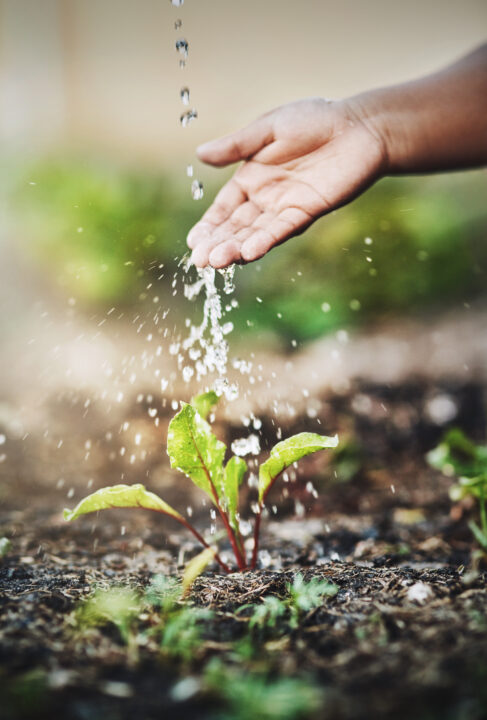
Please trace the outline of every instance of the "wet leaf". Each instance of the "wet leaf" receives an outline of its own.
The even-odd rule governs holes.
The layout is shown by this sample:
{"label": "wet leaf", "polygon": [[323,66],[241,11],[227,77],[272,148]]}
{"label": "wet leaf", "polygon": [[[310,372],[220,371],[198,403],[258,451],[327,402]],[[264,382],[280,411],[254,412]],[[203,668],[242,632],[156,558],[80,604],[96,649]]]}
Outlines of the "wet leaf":
{"label": "wet leaf", "polygon": [[221,488],[223,475],[223,463],[226,447],[213,433],[209,425],[191,405],[184,403],[182,409],[170,422],[168,432],[167,450],[171,466],[184,473],[215,502],[212,484],[217,494]]}
{"label": "wet leaf", "polygon": [[259,467],[259,502],[262,503],[273,482],[281,472],[293,463],[306,456],[323,449],[337,447],[338,443],[338,436],[330,437],[312,433],[304,432],[291,437],[275,445],[271,452],[270,457]]}
{"label": "wet leaf", "polygon": [[198,395],[192,398],[190,404],[195,409],[196,409],[202,419],[206,420],[211,411],[218,403],[220,399],[216,392],[212,390]]}
{"label": "wet leaf", "polygon": [[142,484],[127,485],[122,484],[100,489],[81,500],[73,510],[64,509],[64,519],[70,521],[75,519],[82,515],[101,510],[113,508],[136,507],[162,512],[178,520],[183,520],[182,516],[174,509],[155,494],[146,490]]}
{"label": "wet leaf", "polygon": [[225,466],[223,480],[223,493],[226,500],[226,504],[231,524],[234,529],[238,529],[238,518],[237,520],[238,509],[239,489],[247,469],[247,465],[244,459],[233,455]]}

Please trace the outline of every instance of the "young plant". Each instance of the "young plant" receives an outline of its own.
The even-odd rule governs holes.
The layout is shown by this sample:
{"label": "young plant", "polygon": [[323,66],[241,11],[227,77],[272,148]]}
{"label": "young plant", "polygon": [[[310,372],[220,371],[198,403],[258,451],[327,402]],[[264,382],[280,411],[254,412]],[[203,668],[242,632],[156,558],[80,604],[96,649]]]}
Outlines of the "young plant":
{"label": "young plant", "polygon": [[273,596],[266,596],[262,598],[262,603],[257,605],[244,605],[239,610],[240,612],[252,606],[253,612],[249,620],[249,629],[262,631],[275,628],[280,619],[287,620],[289,627],[294,628],[298,627],[300,617],[304,613],[319,607],[327,597],[334,597],[339,590],[338,586],[328,580],[315,577],[307,582],[300,572],[294,578],[292,583],[286,584],[287,597],[283,599]]}
{"label": "young plant", "polygon": [[[323,449],[337,447],[338,437],[329,437],[307,432],[301,433],[278,443],[271,451],[269,458],[260,466],[258,478],[258,499],[254,530],[254,546],[250,563],[246,555],[241,533],[239,509],[239,490],[247,470],[247,464],[241,457],[233,456],[225,463],[226,447],[213,433],[205,418],[219,400],[215,392],[209,392],[194,398],[191,404],[182,403],[182,408],[169,423],[167,449],[171,466],[184,474],[210,498],[220,516],[232,547],[238,569],[242,571],[255,568],[257,561],[261,519],[267,495],[282,471],[303,457]],[[129,485],[118,485],[101,489],[86,497],[72,510],[65,510],[64,517],[69,521],[85,514],[109,508],[132,507],[144,508],[170,516],[188,529],[209,552],[202,559],[207,563],[214,558],[223,570],[228,573],[232,570],[202,536],[181,514],[152,492],[147,491],[142,484]]]}
{"label": "young plant", "polygon": [[455,503],[466,497],[473,497],[478,503],[480,519],[480,527],[474,520],[470,520],[468,524],[474,536],[484,552],[487,552],[487,446],[477,446],[458,429],[453,429],[448,432],[441,443],[434,449],[428,453],[427,458],[431,466],[440,470],[447,476],[457,476],[459,481],[450,488],[450,497]]}

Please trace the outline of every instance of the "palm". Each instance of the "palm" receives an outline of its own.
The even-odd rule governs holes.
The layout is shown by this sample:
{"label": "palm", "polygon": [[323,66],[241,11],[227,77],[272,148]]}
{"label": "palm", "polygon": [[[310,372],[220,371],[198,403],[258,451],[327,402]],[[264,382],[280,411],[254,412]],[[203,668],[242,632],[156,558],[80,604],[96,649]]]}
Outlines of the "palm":
{"label": "palm", "polygon": [[220,192],[212,205],[188,236],[188,243],[193,249],[193,259],[197,265],[204,266],[209,262],[215,267],[226,267],[229,263],[255,260],[279,243],[301,232],[319,217],[350,200],[377,177],[383,159],[380,145],[364,124],[351,115],[340,103],[330,104],[316,99],[286,106],[257,121],[255,131],[251,125],[246,131],[248,136],[239,139],[238,134],[216,142],[208,156],[201,158],[216,165],[222,165],[246,155],[242,143],[253,141],[260,148],[247,159]]}

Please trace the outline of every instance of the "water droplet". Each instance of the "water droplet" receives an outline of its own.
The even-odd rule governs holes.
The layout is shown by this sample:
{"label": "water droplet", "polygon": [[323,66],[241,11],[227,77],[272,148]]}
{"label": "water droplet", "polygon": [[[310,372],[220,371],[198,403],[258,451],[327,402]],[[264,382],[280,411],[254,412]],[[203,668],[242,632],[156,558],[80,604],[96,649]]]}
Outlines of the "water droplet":
{"label": "water droplet", "polygon": [[186,366],[185,368],[184,366],[182,373],[184,382],[189,382],[192,377],[193,377],[194,373],[194,369],[190,366]]}
{"label": "water droplet", "polygon": [[326,313],[330,311],[331,310],[331,306],[328,302],[324,302],[321,306],[321,310]]}
{"label": "water droplet", "polygon": [[182,87],[180,91],[180,95],[182,103],[186,106],[190,105],[189,104],[190,94],[189,88],[185,87]]}
{"label": "water droplet", "polygon": [[364,240],[364,243],[367,245],[371,245],[373,242],[371,238],[370,237],[366,237]]}
{"label": "water droplet", "polygon": [[254,455],[258,455],[260,451],[260,443],[259,438],[256,434],[252,434],[245,438],[239,438],[233,441],[231,447],[233,453],[241,457],[250,454]]}
{"label": "water droplet", "polygon": [[174,24],[174,27],[176,30],[181,28],[182,26],[182,21],[181,19],[177,19]]}
{"label": "water droplet", "polygon": [[193,167],[191,164],[186,167],[186,174],[188,177],[192,177],[193,175]]}
{"label": "water droplet", "polygon": [[188,55],[189,45],[185,38],[181,38],[176,41],[175,46],[177,51],[181,54],[184,59],[186,59]]}
{"label": "water droplet", "polygon": [[195,109],[191,109],[180,116],[180,122],[183,128],[187,127],[192,121],[198,117],[197,111]]}
{"label": "water droplet", "polygon": [[199,200],[203,198],[204,194],[204,190],[203,185],[199,180],[195,179],[192,183],[191,187],[191,191],[193,199],[195,200]]}
{"label": "water droplet", "polygon": [[184,4],[184,0],[170,0],[172,6],[176,7],[180,7]]}

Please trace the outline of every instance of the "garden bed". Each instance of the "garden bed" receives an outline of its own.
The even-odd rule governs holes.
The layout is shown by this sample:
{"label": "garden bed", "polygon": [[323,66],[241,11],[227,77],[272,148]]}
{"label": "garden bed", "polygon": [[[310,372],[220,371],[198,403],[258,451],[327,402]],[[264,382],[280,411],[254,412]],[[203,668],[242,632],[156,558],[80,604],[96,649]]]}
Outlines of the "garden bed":
{"label": "garden bed", "polygon": [[[199,550],[191,537],[178,531],[173,522],[143,512],[115,511],[65,524],[60,516],[63,505],[72,506],[88,489],[116,482],[142,482],[180,509],[192,505],[194,522],[201,530],[209,525],[209,508],[201,505],[189,481],[176,480],[161,452],[169,411],[156,428],[143,403],[135,402],[126,420],[142,436],[146,454],[129,463],[130,449],[116,417],[109,420],[94,408],[87,418],[66,396],[51,404],[46,439],[42,422],[37,433],[6,443],[0,534],[10,537],[13,545],[0,564],[0,682],[4,718],[34,718],[57,714],[65,718],[237,718],[411,718],[484,718],[487,705],[487,573],[471,564],[472,539],[465,521],[471,511],[466,505],[452,506],[447,494],[451,481],[427,466],[423,455],[437,443],[448,424],[459,425],[476,440],[485,437],[484,388],[472,382],[435,385],[417,380],[396,388],[358,383],[348,393],[323,397],[316,417],[293,417],[282,427],[283,435],[305,430],[339,432],[342,452],[335,455],[325,452],[304,461],[297,480],[275,488],[269,504],[276,504],[277,514],[263,523],[261,567],[257,572],[222,576],[213,567],[197,580],[189,597],[165,612],[154,594],[159,577],[180,577],[183,563]],[[89,622],[81,609],[97,587],[100,594],[120,586],[134,595],[127,633],[116,621]],[[299,574],[307,582],[327,581],[332,590],[310,609],[293,616],[289,590]],[[164,623],[186,608],[212,611],[198,620],[194,638],[176,632],[171,642],[163,642]],[[254,613],[270,596],[282,601],[274,622],[252,623]],[[275,442],[275,418],[263,417],[261,444],[264,450]],[[241,433],[240,428],[216,426],[215,430],[229,442]],[[66,439],[58,448],[57,432]]]}

